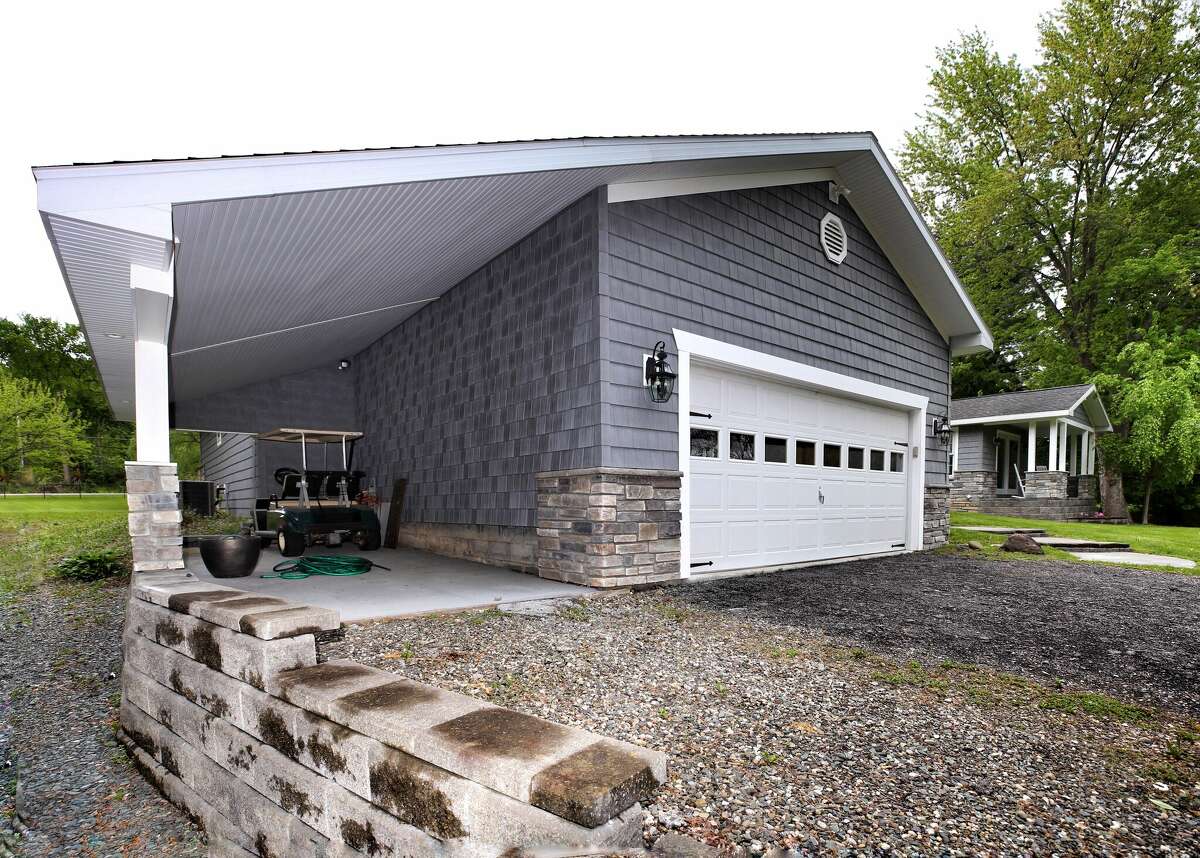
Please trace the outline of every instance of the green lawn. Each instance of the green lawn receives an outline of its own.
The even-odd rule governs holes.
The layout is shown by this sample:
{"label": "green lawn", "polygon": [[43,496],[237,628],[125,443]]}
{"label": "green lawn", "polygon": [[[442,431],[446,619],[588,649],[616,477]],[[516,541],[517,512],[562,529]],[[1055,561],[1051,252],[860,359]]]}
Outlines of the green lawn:
{"label": "green lawn", "polygon": [[31,589],[41,583],[60,559],[82,550],[109,548],[128,554],[127,512],[125,495],[88,495],[10,495],[0,498],[0,597]]}
{"label": "green lawn", "polygon": [[[1200,563],[1200,528],[1131,524],[1106,524],[1082,522],[1064,522],[1028,519],[968,512],[950,512],[951,526],[986,526],[1042,528],[1048,535],[1076,538],[1124,542],[1129,544],[1134,551],[1183,557]],[[980,533],[970,538],[982,539]],[[1161,570],[1165,567],[1144,567]]]}

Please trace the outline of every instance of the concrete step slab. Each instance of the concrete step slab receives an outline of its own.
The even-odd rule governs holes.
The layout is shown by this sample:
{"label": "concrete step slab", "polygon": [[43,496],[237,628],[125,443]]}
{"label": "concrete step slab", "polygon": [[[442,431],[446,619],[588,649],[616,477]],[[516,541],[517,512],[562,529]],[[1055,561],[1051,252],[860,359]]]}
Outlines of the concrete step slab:
{"label": "concrete step slab", "polygon": [[1112,552],[1096,551],[1081,552],[1077,551],[1070,551],[1072,555],[1079,559],[1091,562],[1132,564],[1158,566],[1186,569],[1196,568],[1196,563],[1189,559],[1171,556],[1128,551],[1116,551]]}
{"label": "concrete step slab", "polygon": [[1100,551],[1121,552],[1130,550],[1130,544],[1112,541],[1100,541],[1066,537],[1050,536],[1033,536],[1034,541],[1041,545],[1081,552]]}
{"label": "concrete step slab", "polygon": [[993,534],[1008,535],[1019,533],[1030,535],[1044,535],[1046,530],[1037,528],[1020,528],[989,526],[968,526],[954,525],[951,529]]}

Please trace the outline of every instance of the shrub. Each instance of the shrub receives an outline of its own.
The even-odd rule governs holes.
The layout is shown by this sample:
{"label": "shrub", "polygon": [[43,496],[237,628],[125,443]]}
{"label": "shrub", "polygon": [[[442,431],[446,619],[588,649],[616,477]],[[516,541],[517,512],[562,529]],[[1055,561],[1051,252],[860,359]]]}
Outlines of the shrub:
{"label": "shrub", "polygon": [[190,536],[232,534],[238,534],[243,532],[243,527],[249,521],[229,512],[218,512],[211,516],[202,516],[185,509],[182,514],[182,534]]}
{"label": "shrub", "polygon": [[88,550],[66,557],[56,565],[55,570],[58,577],[76,581],[91,582],[119,575],[126,570],[120,553],[112,550]]}

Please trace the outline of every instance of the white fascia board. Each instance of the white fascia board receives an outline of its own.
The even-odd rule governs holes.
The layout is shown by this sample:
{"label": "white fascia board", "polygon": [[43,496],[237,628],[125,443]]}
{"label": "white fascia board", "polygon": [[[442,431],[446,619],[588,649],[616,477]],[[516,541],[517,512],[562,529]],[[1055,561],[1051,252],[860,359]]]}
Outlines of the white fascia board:
{"label": "white fascia board", "polygon": [[1113,428],[1109,417],[1097,390],[1094,385],[1089,385],[1088,389],[1072,406],[1070,410],[1073,412],[1086,402],[1088,399],[1093,397],[1102,417],[1102,423],[1096,424],[1092,427],[1097,432],[1105,433],[1112,432]]}
{"label": "white fascia board", "polygon": [[994,342],[989,330],[984,330],[974,334],[951,336],[949,341],[951,356],[958,357],[992,351],[994,347]]}
{"label": "white fascia board", "polygon": [[56,212],[99,211],[145,205],[156,205],[468,177],[696,160],[865,151],[876,145],[870,134],[830,134],[826,135],[734,136],[694,138],[593,139],[505,144],[479,144],[392,150],[239,157],[121,164],[33,168],[39,195],[39,209]]}
{"label": "white fascia board", "polygon": [[[976,328],[973,332],[951,336],[952,354],[969,354],[980,351],[991,351],[995,345],[991,333],[958,279],[904,185],[877,142],[872,138],[871,151],[909,216],[913,220],[949,283],[967,310]],[[954,336],[964,341],[967,350],[955,353]]]}
{"label": "white fascia board", "polygon": [[1015,422],[1038,421],[1066,417],[1070,415],[1070,411],[1062,410],[1005,415],[988,417],[959,419],[954,419],[950,421],[951,426],[991,425]]}
{"label": "white fascia board", "polygon": [[607,187],[609,204],[638,200],[746,189],[783,186],[823,181],[841,181],[833,168],[813,169],[702,176],[674,179],[618,183],[610,183]]}
{"label": "white fascia board", "polygon": [[911,410],[925,410],[928,405],[928,397],[844,375],[698,335],[674,329],[673,334],[678,352],[688,352],[690,358],[699,358],[735,369],[768,375],[795,382],[817,390]]}

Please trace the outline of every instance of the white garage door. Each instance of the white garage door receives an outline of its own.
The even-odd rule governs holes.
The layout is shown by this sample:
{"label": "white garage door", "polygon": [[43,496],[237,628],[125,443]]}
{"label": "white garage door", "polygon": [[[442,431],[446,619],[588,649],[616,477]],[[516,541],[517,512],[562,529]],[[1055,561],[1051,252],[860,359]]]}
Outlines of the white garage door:
{"label": "white garage door", "polygon": [[692,416],[689,437],[682,440],[689,452],[690,561],[695,573],[753,568],[889,551],[904,545],[908,510],[909,420],[907,412],[726,370],[694,365],[691,374],[690,411],[711,416]]}

